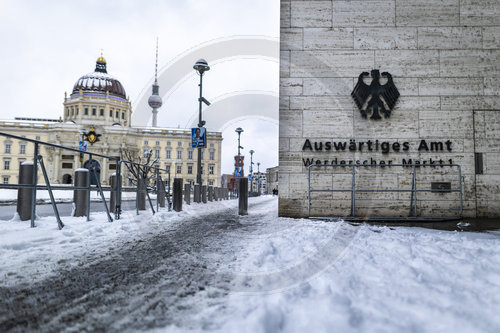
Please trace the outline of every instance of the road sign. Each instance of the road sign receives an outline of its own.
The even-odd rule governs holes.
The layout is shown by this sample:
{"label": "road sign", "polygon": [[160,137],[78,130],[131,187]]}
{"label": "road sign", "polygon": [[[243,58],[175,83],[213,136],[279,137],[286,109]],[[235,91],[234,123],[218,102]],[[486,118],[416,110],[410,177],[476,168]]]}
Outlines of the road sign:
{"label": "road sign", "polygon": [[86,152],[87,150],[87,142],[85,141],[79,141],[79,151],[82,151]]}

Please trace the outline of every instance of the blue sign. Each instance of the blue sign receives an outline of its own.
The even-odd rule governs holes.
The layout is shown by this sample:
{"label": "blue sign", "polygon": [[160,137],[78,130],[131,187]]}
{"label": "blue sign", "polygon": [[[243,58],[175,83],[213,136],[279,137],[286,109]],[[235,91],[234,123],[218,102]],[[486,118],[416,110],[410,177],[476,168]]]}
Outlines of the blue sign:
{"label": "blue sign", "polygon": [[85,141],[79,141],[79,151],[82,151],[86,152],[87,150],[87,142]]}
{"label": "blue sign", "polygon": [[192,148],[205,148],[206,146],[206,133],[205,128],[201,127],[197,127],[199,128],[192,128]]}

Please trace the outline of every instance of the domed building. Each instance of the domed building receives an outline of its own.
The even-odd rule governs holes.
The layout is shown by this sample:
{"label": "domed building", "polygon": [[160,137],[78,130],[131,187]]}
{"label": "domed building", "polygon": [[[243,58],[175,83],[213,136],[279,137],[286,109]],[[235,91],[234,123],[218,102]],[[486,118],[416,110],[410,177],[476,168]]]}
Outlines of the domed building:
{"label": "domed building", "polygon": [[[151,97],[148,102],[153,112],[153,127],[134,127],[132,123],[132,107],[123,85],[119,80],[108,73],[106,60],[101,56],[97,59],[94,71],[78,78],[72,88],[70,96],[65,92],[63,117],[58,120],[34,118],[17,118],[13,120],[0,120],[0,131],[11,134],[77,149],[84,135],[91,130],[100,135],[99,141],[86,145],[89,152],[120,158],[120,152],[126,151],[137,157],[152,152],[152,159],[157,159],[159,167],[170,170],[171,178],[183,178],[185,182],[195,183],[197,155],[191,145],[191,129],[165,128],[156,126],[156,117],[162,104],[156,74]],[[0,136],[0,182],[13,184],[17,183],[20,163],[33,160],[33,147],[31,143],[10,139]],[[50,181],[55,184],[72,184],[74,170],[85,164],[80,162],[78,154],[72,152],[41,145],[41,151]],[[202,155],[203,177],[203,183],[216,186],[220,185],[221,155],[221,145],[222,137],[220,132],[207,132],[207,146]],[[101,184],[107,185],[111,174],[115,172],[116,165],[106,159],[95,157],[91,163],[99,167]],[[129,185],[127,170],[123,170],[123,185]]]}
{"label": "domed building", "polygon": [[64,116],[64,121],[72,121],[79,124],[100,125],[112,125],[117,124],[127,126],[131,126],[131,104],[127,97],[123,85],[115,78],[107,73],[106,61],[102,56],[97,59],[94,72],[83,75],[75,83],[70,97],[65,97],[64,106],[65,107]]}

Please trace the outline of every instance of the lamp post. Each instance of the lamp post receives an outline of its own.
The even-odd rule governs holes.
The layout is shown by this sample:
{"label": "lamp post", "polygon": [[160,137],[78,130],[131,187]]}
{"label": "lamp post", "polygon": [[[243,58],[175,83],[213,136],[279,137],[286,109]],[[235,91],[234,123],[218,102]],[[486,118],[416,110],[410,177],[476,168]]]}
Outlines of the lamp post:
{"label": "lamp post", "polygon": [[250,150],[249,152],[251,155],[250,172],[250,182],[251,180],[250,187],[250,193],[254,192],[253,191],[253,153],[255,152],[254,150]]}
{"label": "lamp post", "polygon": [[257,183],[258,187],[258,196],[260,196],[260,162],[257,162],[258,170]]}
{"label": "lamp post", "polygon": [[[204,126],[206,122],[202,120],[202,103],[205,103],[208,107],[210,104],[202,95],[202,80],[204,73],[210,69],[206,60],[204,59],[199,59],[193,67],[200,77],[199,90],[199,99],[198,97],[199,105],[199,118],[198,127],[200,128]],[[202,147],[198,147],[197,173],[197,182],[201,187],[202,183],[202,178],[201,173],[202,163],[201,159],[202,151],[201,152]]]}
{"label": "lamp post", "polygon": [[240,137],[242,132],[244,132],[244,130],[240,127],[239,127],[234,131],[238,133],[238,166],[242,169],[237,171],[242,171],[237,173],[243,175],[243,169],[241,165],[240,149],[244,149],[240,144]]}

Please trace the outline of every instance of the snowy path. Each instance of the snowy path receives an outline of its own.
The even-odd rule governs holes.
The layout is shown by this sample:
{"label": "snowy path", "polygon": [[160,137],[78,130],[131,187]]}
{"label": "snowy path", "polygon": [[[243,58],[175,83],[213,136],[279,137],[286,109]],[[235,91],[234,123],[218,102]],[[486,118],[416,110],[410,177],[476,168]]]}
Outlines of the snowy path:
{"label": "snowy path", "polygon": [[43,218],[35,230],[17,222],[0,222],[0,331],[75,332],[83,331],[102,332],[144,331],[161,332],[415,332],[500,332],[500,232],[475,233],[440,231],[415,228],[393,228],[281,218],[277,217],[277,199],[269,197],[251,198],[248,216],[236,216],[237,201],[226,201],[186,206],[182,213],[161,212],[152,217],[146,211],[139,217],[125,214],[123,220],[107,223],[102,215],[97,215],[93,222],[85,222],[81,219],[67,220],[65,230],[57,232],[54,221]]}
{"label": "snowy path", "polygon": [[[224,236],[232,230],[243,227],[232,206],[198,218],[194,217],[186,219],[171,229],[167,228],[158,234],[151,233],[136,241],[128,241],[122,246],[100,256],[84,258],[88,262],[76,267],[60,270],[53,276],[27,287],[0,288],[0,322],[1,332],[10,329],[24,331],[24,326],[34,330],[52,332],[67,329],[75,330],[106,331],[140,330],[169,324],[184,325],[183,319],[187,317],[183,312],[196,313],[196,307],[207,306],[228,293],[231,277],[226,273],[217,273],[213,268],[227,265],[233,258],[232,237],[226,240]],[[249,209],[255,209],[260,205],[275,206],[274,202],[266,201],[250,204]],[[255,219],[260,220],[264,216],[254,215]],[[210,263],[205,260],[206,256],[212,257]],[[199,299],[193,303],[193,297]],[[275,207],[268,207],[265,212]]]}

